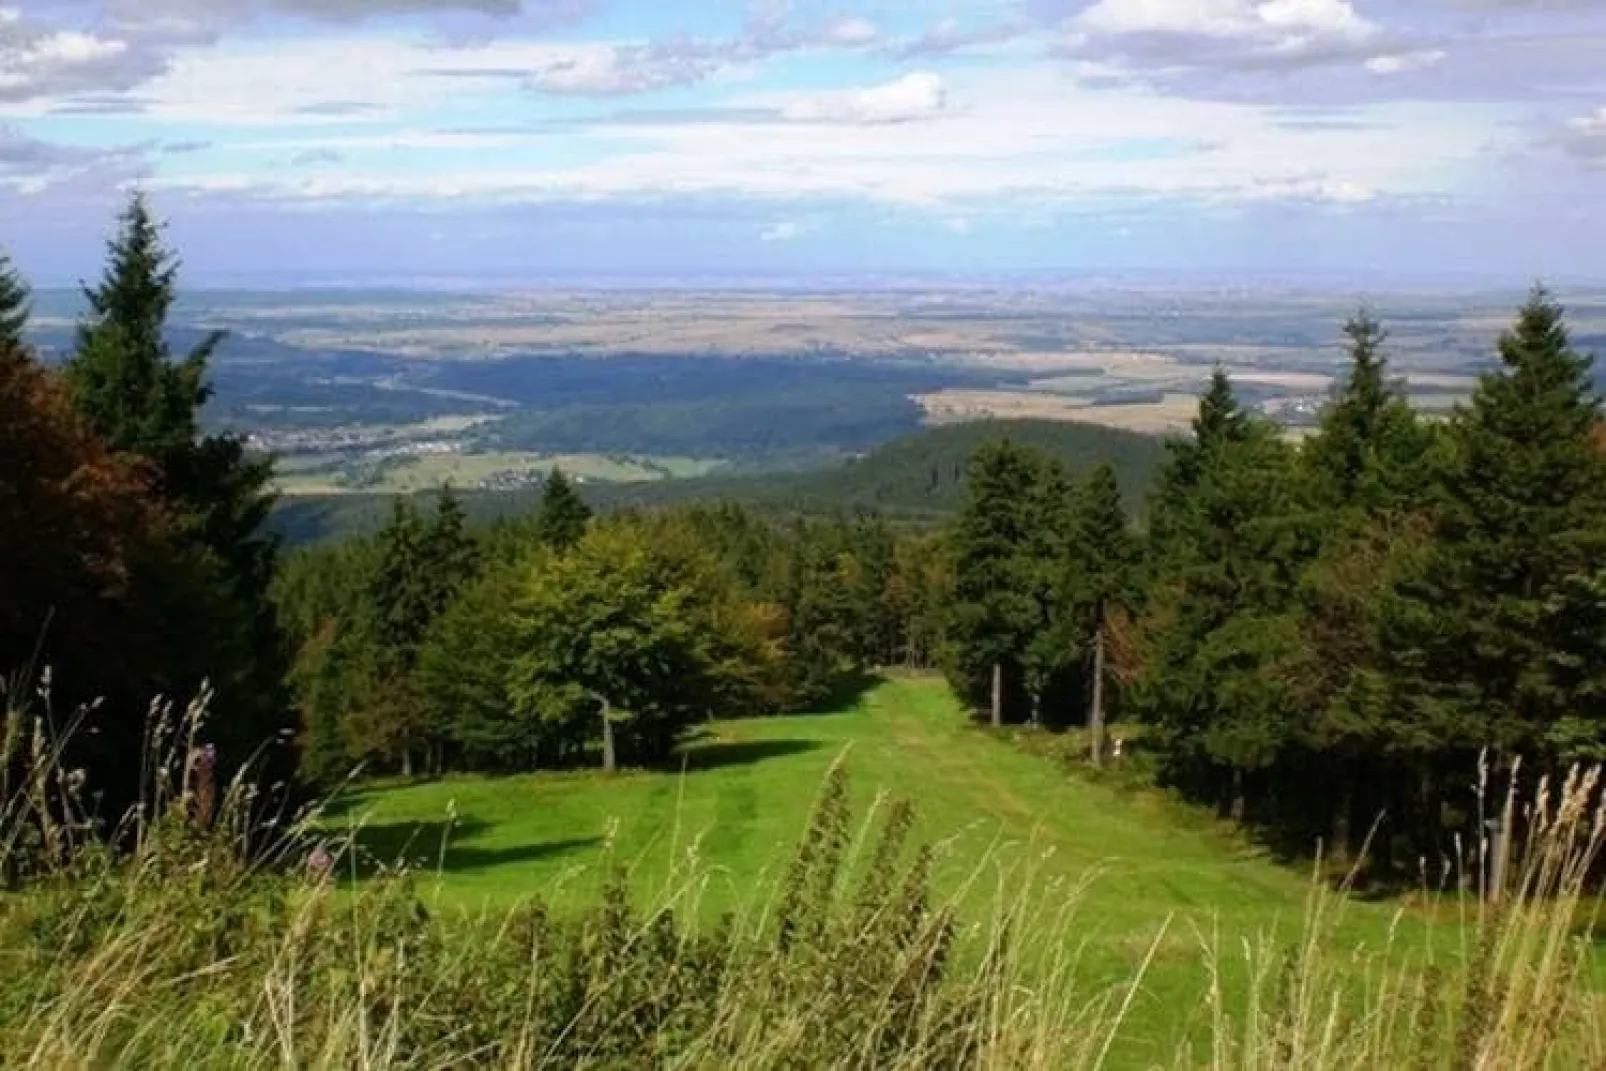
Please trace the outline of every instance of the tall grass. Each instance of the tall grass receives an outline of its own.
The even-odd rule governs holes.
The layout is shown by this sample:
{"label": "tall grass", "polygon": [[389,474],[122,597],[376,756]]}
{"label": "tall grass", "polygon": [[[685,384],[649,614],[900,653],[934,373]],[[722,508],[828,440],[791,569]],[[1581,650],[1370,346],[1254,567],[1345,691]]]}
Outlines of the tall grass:
{"label": "tall grass", "polygon": [[[1051,888],[990,861],[975,873],[972,888],[939,898],[931,884],[932,848],[912,842],[911,808],[885,799],[855,818],[841,766],[832,768],[795,852],[742,913],[704,924],[698,898],[709,878],[691,843],[667,886],[644,897],[622,872],[606,867],[585,907],[556,913],[535,900],[500,916],[433,913],[420,875],[397,869],[357,883],[351,845],[334,845],[333,868],[307,867],[313,814],[261,838],[244,781],[216,792],[196,744],[199,709],[156,711],[145,801],[123,824],[125,851],[106,850],[107,831],[88,821],[82,781],[60,767],[45,724],[11,711],[15,780],[0,825],[0,1065],[9,1068],[536,1068],[1076,1068],[1127,1065],[1232,1068],[1505,1068],[1606,1066],[1606,1008],[1590,976],[1593,926],[1585,893],[1606,833],[1598,770],[1578,770],[1519,801],[1514,788],[1499,804],[1520,837],[1511,847],[1505,888],[1442,893],[1400,915],[1434,918],[1435,941],[1348,948],[1338,936],[1346,894],[1313,881],[1300,933],[1231,946],[1213,935],[1207,919],[1156,919],[1153,942],[1132,950],[1130,975],[1115,987],[1087,982],[1077,938],[1078,890]],[[1148,965],[1180,948],[1200,964],[1200,990],[1176,1010],[1177,1036],[1133,1043],[1128,1011],[1148,994]]]}

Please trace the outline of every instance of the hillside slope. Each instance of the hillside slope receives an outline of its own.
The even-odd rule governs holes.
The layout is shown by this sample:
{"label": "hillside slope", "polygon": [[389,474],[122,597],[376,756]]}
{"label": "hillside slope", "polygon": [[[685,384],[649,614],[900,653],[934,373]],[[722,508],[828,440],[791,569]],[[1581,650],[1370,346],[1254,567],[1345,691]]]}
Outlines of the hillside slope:
{"label": "hillside slope", "polygon": [[[1075,945],[1080,980],[1097,988],[1130,978],[1163,930],[1125,1046],[1113,1066],[1151,1066],[1168,1056],[1179,1034],[1195,1033],[1208,1022],[1196,996],[1208,987],[1201,941],[1238,957],[1241,948],[1276,931],[1285,941],[1298,931],[1309,886],[1303,874],[1279,867],[1210,826],[1067,773],[1061,766],[974,729],[939,678],[891,678],[840,712],[715,723],[685,750],[685,772],[531,774],[506,778],[452,777],[436,782],[367,790],[343,802],[335,827],[358,828],[369,864],[406,858],[426,872],[441,908],[493,911],[532,897],[549,897],[557,909],[588,895],[609,858],[628,866],[642,900],[656,904],[698,873],[698,913],[708,919],[766,909],[831,763],[842,758],[861,818],[879,794],[908,800],[915,806],[917,840],[937,846],[933,875],[939,896],[953,896],[971,921],[1022,896],[1035,900],[1032,941]],[[1389,906],[1349,904],[1339,925],[1339,947],[1380,946],[1396,919]],[[1393,940],[1419,942],[1423,933],[1408,921],[1396,927]]]}
{"label": "hillside slope", "polygon": [[[815,515],[870,508],[909,523],[929,523],[951,513],[961,502],[965,463],[980,444],[1004,438],[1040,449],[1078,475],[1105,461],[1113,465],[1129,502],[1135,504],[1165,454],[1164,440],[1143,434],[1078,423],[1023,419],[968,422],[923,430],[885,444],[846,464],[811,471],[718,476],[635,484],[588,484],[583,491],[595,508],[651,507],[686,502],[735,501],[764,512]],[[383,522],[391,496],[386,495],[286,496],[275,511],[272,525],[290,544],[306,544],[350,532],[371,530]],[[540,494],[536,489],[512,491],[467,491],[463,496],[470,514],[481,521],[530,510]]]}

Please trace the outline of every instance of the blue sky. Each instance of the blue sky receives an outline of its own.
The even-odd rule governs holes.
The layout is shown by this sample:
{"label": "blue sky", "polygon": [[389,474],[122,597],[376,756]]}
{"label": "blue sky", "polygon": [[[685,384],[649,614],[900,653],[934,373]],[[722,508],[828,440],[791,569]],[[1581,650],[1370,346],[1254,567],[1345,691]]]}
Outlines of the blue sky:
{"label": "blue sky", "polygon": [[1584,0],[696,0],[0,0],[0,244],[44,283],[92,273],[116,201],[136,184],[151,192],[196,279],[515,276],[570,272],[1155,271],[1189,273],[1451,275],[1505,280],[1606,278],[1606,2]]}

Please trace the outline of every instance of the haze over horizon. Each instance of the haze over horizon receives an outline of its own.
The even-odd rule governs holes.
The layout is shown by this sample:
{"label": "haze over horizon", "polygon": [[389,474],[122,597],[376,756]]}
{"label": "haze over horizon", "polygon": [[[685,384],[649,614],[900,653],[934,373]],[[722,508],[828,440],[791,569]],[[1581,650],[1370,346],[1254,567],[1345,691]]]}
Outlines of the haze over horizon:
{"label": "haze over horizon", "polygon": [[1606,169],[1606,9],[1591,0],[1427,0],[1409,5],[1371,0],[851,0],[670,5],[634,0],[22,0],[0,1],[0,243],[39,284],[68,283],[92,273],[119,200],[134,184],[149,190],[184,254],[191,286],[257,282],[725,276],[785,279],[908,273],[981,276],[1048,271],[1232,279],[1606,280],[1606,214],[1599,210]]}

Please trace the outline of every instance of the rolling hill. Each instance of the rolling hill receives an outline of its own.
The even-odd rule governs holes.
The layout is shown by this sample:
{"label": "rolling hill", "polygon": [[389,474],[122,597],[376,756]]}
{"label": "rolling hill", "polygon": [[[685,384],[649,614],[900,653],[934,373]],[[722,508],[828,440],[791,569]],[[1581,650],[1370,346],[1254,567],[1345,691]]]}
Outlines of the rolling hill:
{"label": "rolling hill", "polygon": [[[1077,475],[1105,461],[1113,465],[1130,503],[1135,504],[1166,452],[1163,439],[1092,425],[1046,420],[984,420],[931,428],[894,440],[844,464],[810,471],[724,475],[631,484],[587,483],[583,492],[596,509],[647,508],[686,502],[733,501],[770,514],[822,515],[841,511],[874,510],[907,524],[930,524],[953,512],[962,500],[963,474],[970,455],[983,443],[1005,438],[1041,450]],[[275,511],[271,525],[290,545],[304,544],[379,527],[387,514],[391,496],[354,494],[337,496],[286,496]],[[468,511],[478,521],[513,515],[532,508],[541,491],[535,488],[509,491],[467,491],[462,494]]]}

